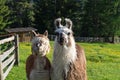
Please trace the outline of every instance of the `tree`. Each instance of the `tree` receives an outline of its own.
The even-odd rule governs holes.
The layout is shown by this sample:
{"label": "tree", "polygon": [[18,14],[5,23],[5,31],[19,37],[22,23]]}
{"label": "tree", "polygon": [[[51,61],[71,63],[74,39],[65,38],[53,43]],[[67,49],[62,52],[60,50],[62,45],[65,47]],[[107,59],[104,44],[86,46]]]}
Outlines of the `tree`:
{"label": "tree", "polygon": [[73,30],[74,30],[76,36],[80,36],[81,27],[82,21],[81,21],[83,17],[84,11],[83,9],[85,4],[85,0],[56,0],[56,17],[70,18],[73,22],[73,26],[74,26]]}
{"label": "tree", "polygon": [[106,37],[115,35],[116,32],[118,32],[120,16],[120,1],[118,0],[113,1],[111,0],[88,0],[86,3],[84,10],[85,10],[85,14],[83,19],[82,30],[82,36],[104,36]]}
{"label": "tree", "polygon": [[8,24],[12,23],[9,21],[9,17],[10,11],[8,7],[7,5],[6,7],[6,0],[0,0],[0,34],[3,32],[4,28],[8,27]]}
{"label": "tree", "polygon": [[8,0],[8,5],[11,11],[11,20],[14,22],[9,26],[12,27],[31,27],[35,24],[33,24],[34,20],[34,16],[33,18],[34,14],[33,9],[31,1],[27,0],[17,0],[19,1],[15,0],[10,0],[9,2]]}
{"label": "tree", "polygon": [[[76,36],[77,35],[81,34],[79,32],[81,25],[81,18],[83,17],[81,17],[83,13],[82,9],[83,7],[84,0],[80,1],[82,0],[51,0],[53,1],[49,0],[34,0],[34,4],[35,16],[35,27],[40,31],[38,32],[42,32],[47,29],[47,31],[48,29],[50,33],[53,34],[54,30],[53,32],[54,28],[54,23],[53,25],[54,19],[55,19],[59,17],[64,18],[62,19],[66,18],[70,18],[73,22],[75,27],[74,30],[76,32]],[[63,22],[62,22],[63,24],[65,23]]]}
{"label": "tree", "polygon": [[103,29],[102,22],[102,17],[101,16],[103,12],[104,6],[104,2],[101,0],[88,0],[85,4],[84,11],[85,9],[85,14],[83,15],[84,17],[82,21],[83,21],[81,35],[84,36],[103,36],[102,33]]}
{"label": "tree", "polygon": [[108,32],[109,32],[109,35],[107,35],[112,37],[112,42],[115,43],[115,36],[120,36],[120,0],[114,0],[116,1],[111,1],[112,7],[110,4],[109,6],[110,8],[109,9],[110,13],[109,11],[109,16],[110,16],[112,17],[108,17],[109,21],[108,27],[109,25],[110,27],[110,28]]}
{"label": "tree", "polygon": [[34,7],[35,17],[34,15],[35,19],[35,23],[34,21],[35,27],[36,28],[37,28],[40,33],[42,33],[46,30],[50,31],[49,32],[49,33],[53,33],[53,27],[54,29],[53,24],[53,23],[55,15],[55,14],[54,10],[55,12],[54,8],[55,10],[54,5],[54,1],[48,0],[34,0]]}

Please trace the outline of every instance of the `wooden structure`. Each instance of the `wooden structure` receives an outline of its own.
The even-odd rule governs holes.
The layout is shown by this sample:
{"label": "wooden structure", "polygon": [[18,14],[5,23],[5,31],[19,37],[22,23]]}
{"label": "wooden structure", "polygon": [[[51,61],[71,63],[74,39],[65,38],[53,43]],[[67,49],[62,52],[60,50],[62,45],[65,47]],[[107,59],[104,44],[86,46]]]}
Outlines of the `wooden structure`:
{"label": "wooden structure", "polygon": [[[115,43],[120,43],[120,37],[115,36],[117,37],[84,37],[75,36],[75,41],[80,42],[102,42]],[[49,37],[48,35],[49,39],[53,41],[54,40],[55,40],[56,35],[49,35]],[[105,39],[107,38],[107,40]],[[114,39],[114,40],[113,41],[113,39]]]}
{"label": "wooden structure", "polygon": [[37,29],[31,27],[27,27],[23,28],[24,27],[20,28],[14,28],[6,29],[7,32],[11,34],[12,33],[20,35],[19,36],[19,41],[22,42],[30,42],[33,36],[33,34],[32,30],[37,31]]}
{"label": "wooden structure", "polygon": [[7,38],[3,39],[0,40],[0,48],[2,44],[3,45],[7,43],[10,44],[11,41],[12,43],[14,44],[10,46],[12,47],[8,47],[7,45],[7,50],[3,52],[0,53],[0,80],[5,80],[5,79],[9,73],[9,72],[12,68],[14,64],[17,65],[19,65],[19,47],[18,49],[19,45],[19,42],[18,35],[13,35]]}

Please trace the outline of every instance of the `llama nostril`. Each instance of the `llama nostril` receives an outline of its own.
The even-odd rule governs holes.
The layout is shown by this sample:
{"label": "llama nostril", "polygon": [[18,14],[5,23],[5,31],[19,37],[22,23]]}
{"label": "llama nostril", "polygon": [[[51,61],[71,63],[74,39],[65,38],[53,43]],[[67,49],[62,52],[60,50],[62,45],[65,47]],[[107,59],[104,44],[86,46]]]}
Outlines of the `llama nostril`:
{"label": "llama nostril", "polygon": [[60,42],[63,42],[64,40],[63,36],[61,39],[60,37]]}

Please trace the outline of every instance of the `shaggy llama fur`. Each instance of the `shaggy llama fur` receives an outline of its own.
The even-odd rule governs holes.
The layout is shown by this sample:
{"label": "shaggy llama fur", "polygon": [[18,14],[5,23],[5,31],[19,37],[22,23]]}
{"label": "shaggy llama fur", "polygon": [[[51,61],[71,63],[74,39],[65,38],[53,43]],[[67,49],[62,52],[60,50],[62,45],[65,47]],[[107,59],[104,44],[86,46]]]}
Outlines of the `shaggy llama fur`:
{"label": "shaggy llama fur", "polygon": [[27,79],[30,80],[50,80],[50,70],[51,66],[50,62],[46,56],[46,55],[49,51],[50,47],[49,40],[47,37],[48,36],[48,32],[47,31],[43,34],[36,34],[34,31],[35,36],[32,41],[32,54],[27,58],[26,63],[26,69]]}
{"label": "shaggy llama fur", "polygon": [[87,80],[86,69],[86,60],[84,51],[79,45],[75,44],[75,41],[73,36],[72,27],[72,22],[71,20],[66,18],[65,21],[66,21],[66,25],[65,26],[61,25],[61,18],[59,18],[55,20],[55,25],[56,29],[55,31],[56,35],[54,47],[53,59],[52,64],[52,80]]}

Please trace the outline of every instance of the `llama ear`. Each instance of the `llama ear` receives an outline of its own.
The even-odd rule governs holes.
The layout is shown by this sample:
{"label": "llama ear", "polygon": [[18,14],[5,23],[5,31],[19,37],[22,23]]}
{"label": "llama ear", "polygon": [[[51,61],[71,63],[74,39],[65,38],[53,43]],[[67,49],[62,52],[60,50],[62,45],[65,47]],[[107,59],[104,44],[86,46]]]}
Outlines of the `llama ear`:
{"label": "llama ear", "polygon": [[48,32],[47,29],[44,33],[45,36],[48,37]]}
{"label": "llama ear", "polygon": [[38,35],[33,29],[32,31],[35,36],[37,36]]}
{"label": "llama ear", "polygon": [[58,28],[62,27],[61,22],[61,18],[57,18],[56,20],[55,18],[54,24],[56,28]]}
{"label": "llama ear", "polygon": [[66,26],[67,27],[70,29],[72,29],[72,25],[73,25],[71,20],[67,18],[65,18]]}

